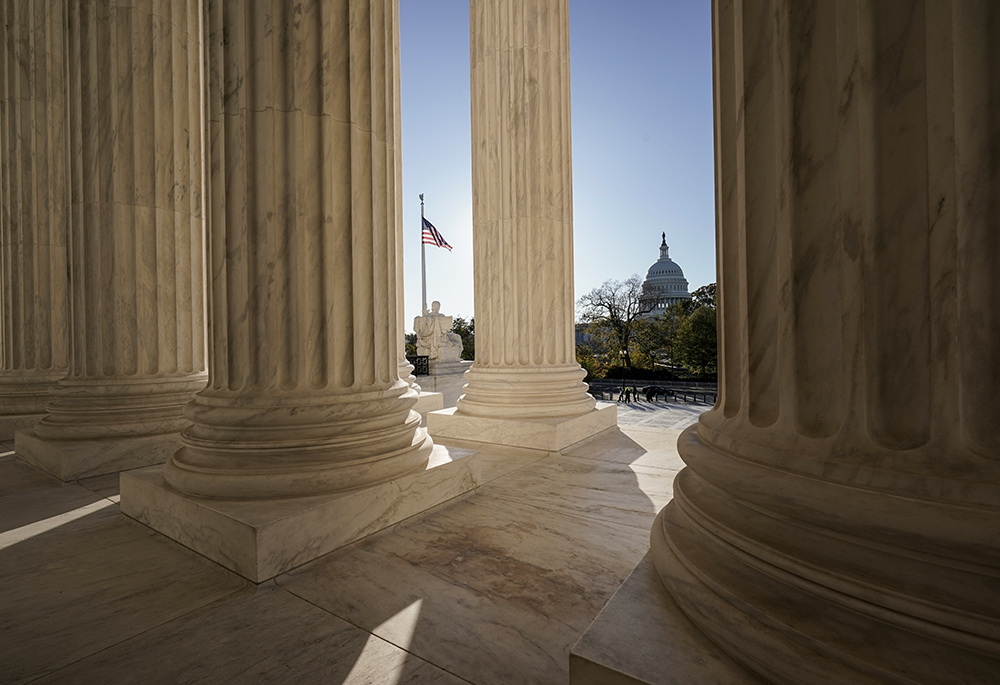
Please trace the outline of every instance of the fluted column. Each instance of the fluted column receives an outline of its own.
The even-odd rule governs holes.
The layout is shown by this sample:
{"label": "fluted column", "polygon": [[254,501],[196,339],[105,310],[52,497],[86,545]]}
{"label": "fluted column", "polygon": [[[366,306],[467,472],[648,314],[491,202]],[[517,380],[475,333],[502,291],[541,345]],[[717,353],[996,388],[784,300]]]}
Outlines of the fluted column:
{"label": "fluted column", "polygon": [[476,359],[467,376],[466,394],[458,401],[458,415],[519,419],[542,419],[578,416],[594,410],[595,404],[582,380],[586,374],[576,361],[574,330],[572,199],[568,0],[471,0],[472,137]]}
{"label": "fluted column", "polygon": [[0,5],[0,294],[0,438],[11,439],[14,429],[27,427],[43,414],[49,388],[66,373],[68,362],[67,226],[68,220],[68,175],[66,97],[66,10],[62,3],[4,0]]}
{"label": "fluted column", "polygon": [[681,437],[678,447],[687,465],[674,483],[674,500],[657,519],[650,539],[658,574],[691,620],[726,652],[769,681],[790,683],[993,682],[1000,671],[1000,292],[1000,120],[995,114],[1000,95],[1000,6],[986,0],[800,2],[796,0],[715,0],[714,9],[718,243],[720,290],[720,395],[718,404]]}
{"label": "fluted column", "polygon": [[27,458],[49,469],[61,451],[75,462],[58,467],[57,474],[65,477],[165,461],[187,423],[181,408],[205,382],[204,247],[201,87],[200,0],[131,2],[111,0],[75,0],[68,4],[69,50],[69,141],[71,192],[70,242],[71,352],[68,375],[54,387],[47,415],[36,425],[33,436],[18,437],[19,454],[23,443]]}
{"label": "fluted column", "polygon": [[206,5],[210,212],[211,306],[210,381],[186,411],[193,424],[184,434],[182,447],[163,472],[168,483],[183,493],[229,498],[290,496],[334,492],[382,482],[425,468],[432,445],[412,408],[418,396],[400,375],[397,299],[396,114],[396,1],[310,0],[305,2],[214,0]]}

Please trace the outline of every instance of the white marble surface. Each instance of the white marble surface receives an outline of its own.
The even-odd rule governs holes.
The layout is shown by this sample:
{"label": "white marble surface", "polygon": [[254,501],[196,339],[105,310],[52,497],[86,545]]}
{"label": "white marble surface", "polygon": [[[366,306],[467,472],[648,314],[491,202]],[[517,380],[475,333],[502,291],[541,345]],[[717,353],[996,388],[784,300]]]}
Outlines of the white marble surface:
{"label": "white marble surface", "polygon": [[577,643],[573,646],[570,657],[570,682],[574,685],[752,685],[761,682],[736,663],[691,624],[663,586],[647,554],[636,567]]}
{"label": "white marble surface", "polygon": [[[111,475],[85,479],[78,484],[64,484],[15,458],[0,459],[0,523],[9,523],[18,538],[26,529],[39,532],[0,551],[0,642],[4,648],[6,681],[45,677],[49,683],[165,683],[286,681],[300,683],[504,683],[567,682],[570,649],[646,551],[648,525],[621,525],[608,505],[614,488],[638,517],[637,497],[647,497],[638,478],[604,477],[602,461],[620,475],[634,463],[672,475],[669,432],[659,442],[628,427],[622,435],[608,434],[576,447],[575,464],[592,465],[590,486],[559,462],[559,454],[507,447],[484,455],[493,487],[429,510],[303,566],[255,589],[207,560],[118,514]],[[544,508],[530,502],[564,473],[569,478],[558,508]],[[518,499],[526,481],[518,473],[546,466],[528,478],[545,486]],[[588,512],[589,498],[604,504]],[[639,442],[649,446],[648,454],[639,453]]]}
{"label": "white marble surface", "polygon": [[[0,641],[3,645],[3,681],[9,683],[26,683],[200,607],[208,605],[242,587],[247,582],[202,557],[123,517],[114,504],[0,550],[0,582],[5,590],[0,595]],[[84,501],[96,495],[74,485],[62,486],[64,495],[78,490]],[[41,520],[52,515],[51,509],[34,513]],[[64,498],[62,509],[73,505],[73,498]],[[3,496],[0,507],[11,499]],[[20,502],[21,509],[31,505],[27,502]]]}
{"label": "white marble surface", "polygon": [[421,388],[426,391],[436,392],[442,394],[442,406],[437,409],[455,407],[459,397],[463,394],[466,382],[464,373],[472,366],[472,362],[465,361],[454,364],[449,368],[439,365],[432,365],[431,374],[419,377]]}
{"label": "white marble surface", "polygon": [[444,408],[444,399],[443,394],[439,392],[421,391],[417,402],[412,409],[422,415],[435,410]]}
{"label": "white marble surface", "polygon": [[162,463],[166,462],[181,446],[179,434],[124,436],[117,438],[66,440],[54,441],[40,438],[33,428],[16,433],[15,445],[18,455],[26,461],[64,481],[74,480]]}
{"label": "white marble surface", "polygon": [[[176,685],[200,683],[274,683],[368,685],[459,685],[462,681],[388,642],[372,635],[268,583],[233,594],[213,606],[199,609],[78,662],[36,682],[47,685],[62,683],[76,685],[132,682],[147,685]],[[238,643],[238,650],[224,648]]]}
{"label": "white marble surface", "polygon": [[[477,495],[444,508],[433,516],[392,529],[277,579],[280,586],[393,643],[407,638],[411,652],[473,683],[487,684],[566,682],[568,650],[645,551],[645,531],[544,511],[523,503],[505,502]],[[389,620],[416,604],[414,620],[401,635],[399,623]]]}
{"label": "white marble surface", "polygon": [[436,445],[426,469],[371,486],[332,495],[265,500],[227,500],[192,497],[176,491],[165,482],[161,468],[155,468],[126,472],[121,475],[122,512],[256,582],[263,581],[402,520],[475,489],[480,481],[478,456],[469,450]]}
{"label": "white marble surface", "polygon": [[427,427],[431,436],[445,441],[460,440],[468,442],[558,451],[616,426],[616,407],[611,404],[598,404],[595,408],[586,413],[570,417],[546,418],[498,418],[470,415],[458,407],[432,412],[427,415]]}

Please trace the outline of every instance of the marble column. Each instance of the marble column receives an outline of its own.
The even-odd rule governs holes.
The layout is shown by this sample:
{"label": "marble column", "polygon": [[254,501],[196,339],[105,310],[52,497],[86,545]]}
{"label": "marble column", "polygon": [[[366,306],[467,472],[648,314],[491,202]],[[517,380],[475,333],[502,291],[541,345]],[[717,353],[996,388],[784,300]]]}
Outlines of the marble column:
{"label": "marble column", "polygon": [[68,365],[68,289],[67,266],[68,179],[66,96],[66,10],[62,4],[21,0],[4,0],[0,5],[0,294],[0,439],[13,439],[15,430],[31,427],[44,414],[49,388],[65,375]]}
{"label": "marble column", "polygon": [[200,0],[149,0],[145,2],[106,0],[75,0],[68,5],[70,208],[70,355],[68,375],[53,388],[46,416],[30,431],[17,433],[16,447],[20,456],[63,479],[76,478],[162,462],[179,446],[179,432],[189,424],[181,409],[205,383],[204,250],[201,84]]}
{"label": "marble column", "polygon": [[674,483],[674,499],[651,530],[652,558],[663,582],[690,620],[725,652],[767,681],[785,683],[994,682],[1000,670],[1000,533],[1000,220],[1000,5],[986,0],[800,2],[796,0],[716,0],[714,16],[720,313],[720,395],[718,404],[680,437],[679,449],[687,465]]}
{"label": "marble column", "polygon": [[397,171],[398,8],[395,0],[213,1],[206,4],[209,156],[209,229],[211,325],[209,383],[185,410],[193,425],[183,433],[183,446],[163,468],[136,472],[122,480],[122,510],[257,582],[475,486],[479,476],[446,453],[443,463],[414,410],[418,394],[400,374],[400,334],[397,301]]}
{"label": "marble column", "polygon": [[585,374],[575,357],[568,0],[474,0],[470,3],[474,254],[476,352],[474,365],[467,373],[465,394],[448,414],[429,415],[431,435],[557,449],[616,424],[616,409],[610,405],[598,410],[583,381]]}

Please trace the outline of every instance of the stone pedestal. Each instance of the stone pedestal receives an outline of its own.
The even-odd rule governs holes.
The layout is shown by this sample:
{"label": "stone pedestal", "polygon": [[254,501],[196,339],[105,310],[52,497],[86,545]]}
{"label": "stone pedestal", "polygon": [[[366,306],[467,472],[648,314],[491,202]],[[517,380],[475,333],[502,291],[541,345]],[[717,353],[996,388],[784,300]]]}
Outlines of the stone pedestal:
{"label": "stone pedestal", "polygon": [[417,402],[414,406],[414,411],[422,415],[432,411],[439,410],[444,408],[444,398],[443,393],[437,392],[430,392],[420,391]]}
{"label": "stone pedestal", "polygon": [[397,6],[392,0],[307,0],[291,15],[284,2],[223,0],[207,6],[207,108],[210,170],[209,228],[211,325],[209,383],[185,409],[192,424],[182,435],[182,446],[165,466],[125,479],[121,509],[257,582],[477,486],[474,461],[443,459],[420,424],[416,391],[401,373],[397,296],[396,93],[398,86]]}
{"label": "stone pedestal", "polygon": [[16,450],[21,457],[61,478],[74,478],[164,461],[187,423],[181,409],[205,383],[204,246],[201,85],[200,0],[160,1],[143,4],[112,0],[103,3],[77,2],[68,6],[70,209],[69,261],[72,352],[67,375],[52,389],[45,415],[30,432],[16,436]]}
{"label": "stone pedestal", "polygon": [[[470,7],[471,23],[474,260],[476,331],[476,361],[466,376],[467,385],[454,413],[428,415],[430,433],[480,440],[487,434],[500,441],[528,433],[547,436],[546,443],[563,443],[565,427],[576,426],[573,443],[616,423],[602,419],[617,411],[598,413],[583,381],[585,373],[576,361],[574,324],[568,0],[540,3],[527,0],[473,0]],[[509,430],[496,428],[497,421],[521,424]],[[595,420],[574,420],[595,413]]]}
{"label": "stone pedestal", "polygon": [[68,318],[67,235],[69,194],[67,142],[67,55],[66,10],[62,3],[0,1],[0,225],[0,441],[13,439],[15,431],[32,427],[44,414],[49,388],[67,373],[68,364]]}
{"label": "stone pedestal", "polygon": [[[802,3],[791,0],[761,3],[716,1],[714,16],[720,297],[720,402],[679,438],[679,451],[687,465],[674,482],[674,500],[658,517],[651,533],[651,558],[663,583],[692,623],[727,654],[770,683],[988,683],[1000,673],[1000,350],[1000,225],[1000,124],[993,107],[1000,97],[1000,6],[989,2]],[[680,636],[660,635],[665,649]]]}
{"label": "stone pedestal", "polygon": [[492,444],[552,451],[559,451],[582,440],[581,436],[592,436],[617,425],[617,406],[611,403],[598,403],[593,410],[577,416],[536,419],[520,419],[467,416],[454,407],[432,412],[427,415],[427,429],[435,438],[453,444],[460,444],[472,446]]}
{"label": "stone pedestal", "polygon": [[160,466],[123,473],[121,477],[122,512],[253,581],[259,583],[427,509],[469,492],[480,484],[479,455],[473,451],[436,445],[427,465],[418,471],[366,488],[337,493],[272,500],[218,499],[188,496],[175,490],[165,480]]}

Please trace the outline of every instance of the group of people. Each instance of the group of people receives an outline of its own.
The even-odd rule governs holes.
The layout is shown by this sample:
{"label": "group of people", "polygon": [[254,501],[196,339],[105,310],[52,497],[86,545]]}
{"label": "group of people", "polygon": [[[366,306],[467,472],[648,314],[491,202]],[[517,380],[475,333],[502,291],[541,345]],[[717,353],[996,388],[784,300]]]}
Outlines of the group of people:
{"label": "group of people", "polygon": [[[634,401],[639,401],[639,389],[628,386],[623,386],[617,401],[628,403]],[[651,402],[655,401],[657,394],[661,389],[649,385],[643,392],[646,401]]]}

